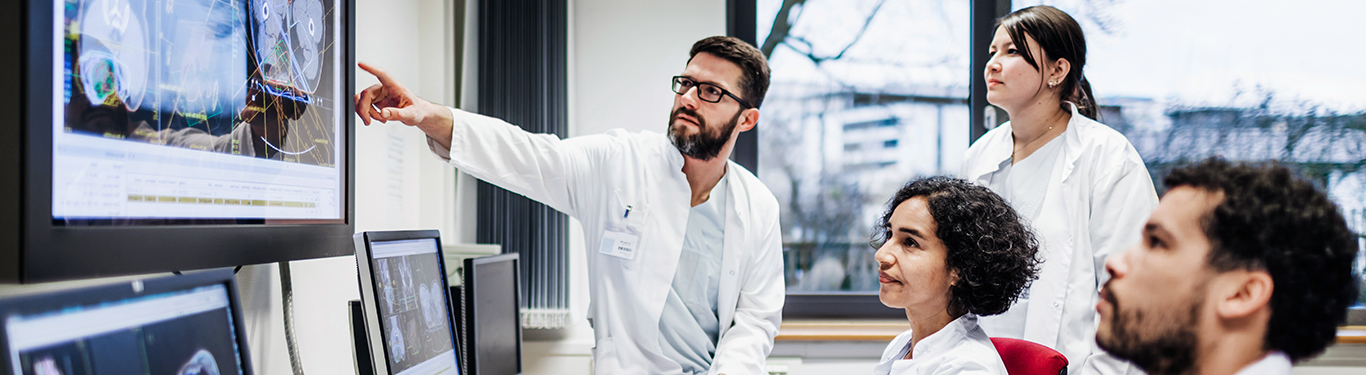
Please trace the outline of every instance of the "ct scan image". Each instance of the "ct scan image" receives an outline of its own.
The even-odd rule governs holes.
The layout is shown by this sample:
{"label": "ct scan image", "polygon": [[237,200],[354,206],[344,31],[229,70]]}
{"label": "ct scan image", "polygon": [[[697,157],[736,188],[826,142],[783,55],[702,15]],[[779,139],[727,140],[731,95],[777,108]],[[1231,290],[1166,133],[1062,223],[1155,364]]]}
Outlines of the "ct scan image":
{"label": "ct scan image", "polygon": [[330,99],[336,91],[336,47],[331,28],[336,14],[332,0],[65,0],[63,29],[67,31],[61,52],[65,61],[64,122],[58,125],[64,132],[157,145],[331,167],[336,166],[337,107],[346,105]]}
{"label": "ct scan image", "polygon": [[441,355],[450,355],[454,348],[446,291],[437,257],[433,254],[414,254],[373,260],[385,299],[381,303],[381,318],[386,334],[391,371],[399,372]]}

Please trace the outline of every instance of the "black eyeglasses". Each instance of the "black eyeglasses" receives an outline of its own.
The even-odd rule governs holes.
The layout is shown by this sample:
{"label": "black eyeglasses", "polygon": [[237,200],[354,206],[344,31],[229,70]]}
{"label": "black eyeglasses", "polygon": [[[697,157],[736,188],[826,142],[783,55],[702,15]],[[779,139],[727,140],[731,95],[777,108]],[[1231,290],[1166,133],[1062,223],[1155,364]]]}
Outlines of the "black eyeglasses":
{"label": "black eyeglasses", "polygon": [[698,88],[697,96],[701,100],[711,103],[719,103],[723,96],[729,96],[747,109],[754,108],[745,101],[717,85],[709,83],[698,82],[690,78],[682,76],[674,76],[672,79],[672,88],[674,92],[680,95],[685,95],[688,91],[694,87]]}

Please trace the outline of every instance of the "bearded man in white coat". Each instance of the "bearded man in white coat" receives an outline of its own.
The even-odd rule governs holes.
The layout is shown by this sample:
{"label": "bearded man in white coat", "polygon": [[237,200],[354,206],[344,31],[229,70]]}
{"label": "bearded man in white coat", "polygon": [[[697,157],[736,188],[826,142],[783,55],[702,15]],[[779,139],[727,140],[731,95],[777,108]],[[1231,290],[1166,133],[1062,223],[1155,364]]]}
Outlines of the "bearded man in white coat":
{"label": "bearded man in white coat", "polygon": [[594,367],[597,374],[761,374],[780,323],[785,295],[777,199],[751,172],[728,160],[739,133],[755,128],[770,78],[764,55],[751,45],[732,37],[709,37],[694,44],[684,71],[672,79],[674,101],[666,133],[610,131],[605,134],[560,139],[549,134],[531,134],[500,120],[438,105],[422,100],[378,68],[359,64],[381,81],[355,95],[356,111],[364,123],[398,121],[425,131],[432,151],[468,174],[543,203],[581,221],[586,237],[591,300],[588,317],[595,334]]}

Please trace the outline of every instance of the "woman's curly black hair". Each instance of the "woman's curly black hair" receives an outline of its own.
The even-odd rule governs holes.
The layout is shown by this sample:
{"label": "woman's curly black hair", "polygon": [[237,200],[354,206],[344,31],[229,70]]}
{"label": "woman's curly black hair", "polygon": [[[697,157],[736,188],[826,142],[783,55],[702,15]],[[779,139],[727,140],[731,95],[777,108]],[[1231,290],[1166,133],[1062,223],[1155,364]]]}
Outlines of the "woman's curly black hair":
{"label": "woman's curly black hair", "polygon": [[885,242],[891,235],[890,219],[894,210],[905,200],[924,196],[937,227],[935,235],[945,244],[947,252],[946,262],[949,269],[958,271],[959,280],[951,289],[951,308],[953,313],[970,313],[982,316],[1004,313],[1031,282],[1037,278],[1040,261],[1037,257],[1038,241],[1030,228],[1004,199],[988,189],[960,179],[938,176],[913,180],[902,187],[889,202],[885,213],[875,229],[873,241],[875,245]]}
{"label": "woman's curly black hair", "polygon": [[1168,188],[1185,186],[1223,195],[1222,201],[1202,218],[1201,225],[1212,246],[1206,263],[1215,271],[1248,270],[1266,270],[1273,280],[1274,290],[1270,300],[1271,315],[1263,345],[1264,349],[1283,351],[1293,362],[1318,354],[1335,341],[1337,326],[1344,321],[1348,308],[1358,295],[1352,272],[1352,263],[1358,251],[1358,237],[1348,227],[1338,207],[1310,181],[1279,162],[1234,163],[1215,157],[1172,170],[1163,181]]}

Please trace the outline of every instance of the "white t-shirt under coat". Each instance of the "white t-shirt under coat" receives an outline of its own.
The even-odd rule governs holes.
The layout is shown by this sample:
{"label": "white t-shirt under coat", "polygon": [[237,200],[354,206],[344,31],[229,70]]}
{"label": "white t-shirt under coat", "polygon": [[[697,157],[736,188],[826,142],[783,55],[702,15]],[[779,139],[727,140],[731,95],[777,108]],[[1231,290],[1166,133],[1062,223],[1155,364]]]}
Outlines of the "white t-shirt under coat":
{"label": "white t-shirt under coat", "polygon": [[[1051,182],[1050,176],[1060,154],[1062,141],[1059,137],[1050,140],[1029,156],[1017,161],[1010,159],[1003,161],[999,171],[991,175],[987,187],[1001,196],[1027,221],[1031,223],[1039,218],[1043,201]],[[1029,290],[1025,289],[1015,303],[1005,312],[982,321],[991,336],[1020,339],[1024,337],[1027,312],[1029,308]]]}
{"label": "white t-shirt under coat", "polygon": [[683,248],[675,275],[659,322],[661,350],[664,354],[679,363],[684,374],[695,375],[706,375],[711,366],[719,334],[719,323],[717,311],[718,293],[724,242],[726,197],[726,181],[723,177],[712,190],[707,201],[692,208],[689,215]]}

